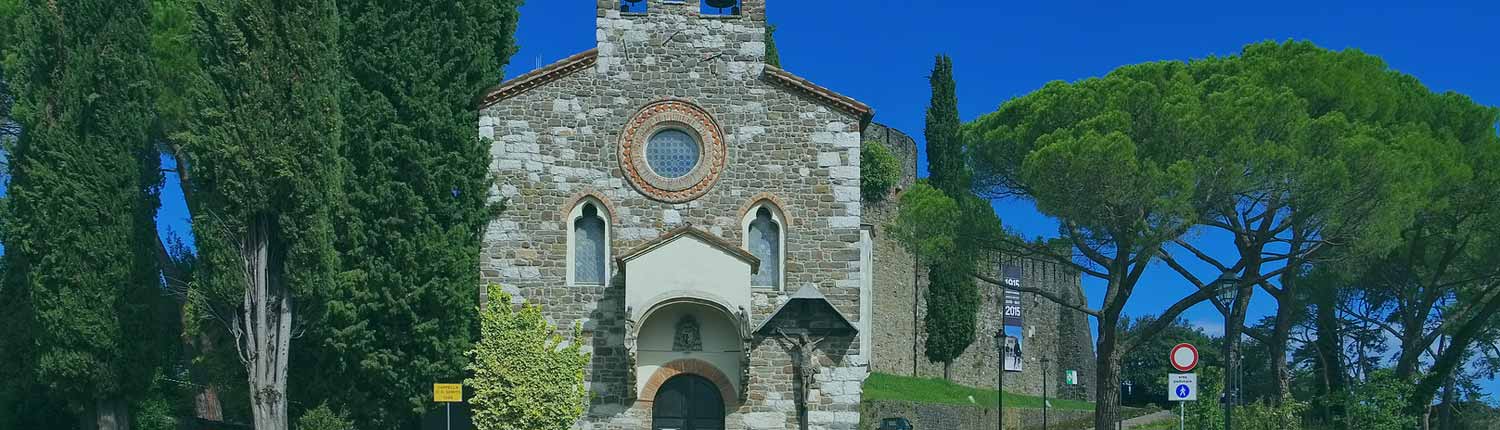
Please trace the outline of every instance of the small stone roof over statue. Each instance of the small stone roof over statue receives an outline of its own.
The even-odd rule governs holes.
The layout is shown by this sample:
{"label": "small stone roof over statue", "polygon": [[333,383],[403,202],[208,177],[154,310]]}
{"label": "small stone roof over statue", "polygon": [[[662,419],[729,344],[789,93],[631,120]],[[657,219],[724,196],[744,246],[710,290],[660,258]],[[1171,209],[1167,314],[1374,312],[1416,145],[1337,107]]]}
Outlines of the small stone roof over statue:
{"label": "small stone roof over statue", "polygon": [[769,336],[781,334],[803,334],[821,336],[847,336],[857,334],[858,330],[842,313],[838,311],[814,285],[806,285],[795,293],[755,330],[756,335]]}

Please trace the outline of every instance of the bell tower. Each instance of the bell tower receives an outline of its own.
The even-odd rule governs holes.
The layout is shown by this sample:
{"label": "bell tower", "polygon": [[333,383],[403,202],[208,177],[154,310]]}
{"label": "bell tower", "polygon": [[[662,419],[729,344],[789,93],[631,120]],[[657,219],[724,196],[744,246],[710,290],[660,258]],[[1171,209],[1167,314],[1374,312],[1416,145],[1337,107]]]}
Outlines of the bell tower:
{"label": "bell tower", "polygon": [[765,58],[766,0],[597,0],[596,37],[598,56],[596,67],[602,76],[614,80],[698,79],[716,76],[732,80],[752,78],[761,72]]}

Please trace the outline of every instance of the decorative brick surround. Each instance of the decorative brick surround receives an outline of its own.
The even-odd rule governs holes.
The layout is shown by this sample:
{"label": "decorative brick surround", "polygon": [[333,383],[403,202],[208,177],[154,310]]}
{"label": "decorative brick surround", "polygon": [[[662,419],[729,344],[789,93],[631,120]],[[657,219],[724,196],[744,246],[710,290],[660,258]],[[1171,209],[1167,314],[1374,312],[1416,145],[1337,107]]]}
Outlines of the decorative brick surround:
{"label": "decorative brick surround", "polygon": [[668,363],[662,366],[652,375],[643,388],[638,398],[638,402],[649,409],[655,398],[660,387],[673,377],[683,374],[689,374],[699,376],[707,379],[718,387],[721,395],[724,400],[726,412],[734,411],[738,406],[738,397],[729,379],[717,368],[705,361],[694,359],[680,359]]}

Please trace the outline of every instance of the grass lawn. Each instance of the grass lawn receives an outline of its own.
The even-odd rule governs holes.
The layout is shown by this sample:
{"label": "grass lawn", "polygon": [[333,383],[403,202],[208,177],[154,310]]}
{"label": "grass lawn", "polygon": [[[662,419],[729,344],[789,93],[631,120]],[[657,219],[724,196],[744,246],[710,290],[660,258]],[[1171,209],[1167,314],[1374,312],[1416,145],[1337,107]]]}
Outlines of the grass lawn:
{"label": "grass lawn", "polygon": [[[863,400],[896,400],[946,404],[969,405],[992,409],[997,407],[997,391],[970,387],[957,384],[938,378],[916,378],[877,373],[872,373],[863,383]],[[1004,403],[1007,408],[1026,408],[1041,409],[1042,398],[1010,393],[1004,393]],[[1093,410],[1094,406],[1089,402],[1053,398],[1049,400],[1053,409]]]}
{"label": "grass lawn", "polygon": [[1174,430],[1179,428],[1178,420],[1175,417],[1174,419],[1158,422],[1135,428],[1135,430]]}

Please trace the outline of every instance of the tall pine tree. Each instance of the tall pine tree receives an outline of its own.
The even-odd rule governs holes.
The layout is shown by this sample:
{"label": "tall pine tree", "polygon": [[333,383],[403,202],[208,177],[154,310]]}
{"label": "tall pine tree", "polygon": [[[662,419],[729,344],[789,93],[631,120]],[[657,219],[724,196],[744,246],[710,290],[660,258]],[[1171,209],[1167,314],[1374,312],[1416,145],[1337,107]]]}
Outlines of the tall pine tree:
{"label": "tall pine tree", "polygon": [[[35,409],[6,411],[20,420],[0,423],[25,428],[129,428],[131,399],[140,396],[162,361],[157,326],[163,296],[154,257],[155,229],[153,220],[158,206],[159,166],[147,132],[153,113],[152,69],[147,55],[149,14],[144,0],[82,0],[62,2],[35,0],[19,5],[7,1],[7,34],[3,37],[8,66],[7,83],[15,95],[14,118],[25,130],[7,151],[10,177],[3,228],[5,278],[3,289],[6,339],[1,344],[9,389],[32,387],[15,406]],[[55,407],[64,405],[74,417],[71,423],[62,422]]]}
{"label": "tall pine tree", "polygon": [[430,384],[441,381],[458,382],[464,378],[465,354],[476,338],[480,255],[483,228],[495,213],[486,196],[493,180],[489,172],[489,144],[477,135],[478,115],[471,102],[485,88],[496,83],[516,47],[513,38],[520,0],[450,0],[411,2],[344,0],[340,2],[341,54],[345,69],[340,105],[345,121],[341,154],[348,168],[343,188],[347,202],[336,229],[345,281],[326,296],[317,321],[297,349],[299,380],[307,383],[293,389],[294,397],[312,406],[326,399],[336,409],[347,410],[358,428],[418,428],[421,411],[432,407]]}
{"label": "tall pine tree", "polygon": [[315,307],[320,293],[336,289],[337,256],[334,251],[333,208],[338,206],[341,165],[338,155],[342,127],[339,105],[338,19],[334,0],[205,0],[196,6],[194,42],[208,86],[191,94],[185,130],[174,136],[184,150],[177,162],[183,164],[199,255],[193,278],[217,319],[229,334],[247,376],[252,416],[257,430],[285,430],[288,424],[287,403],[288,365],[294,322],[302,329],[301,306]]}

